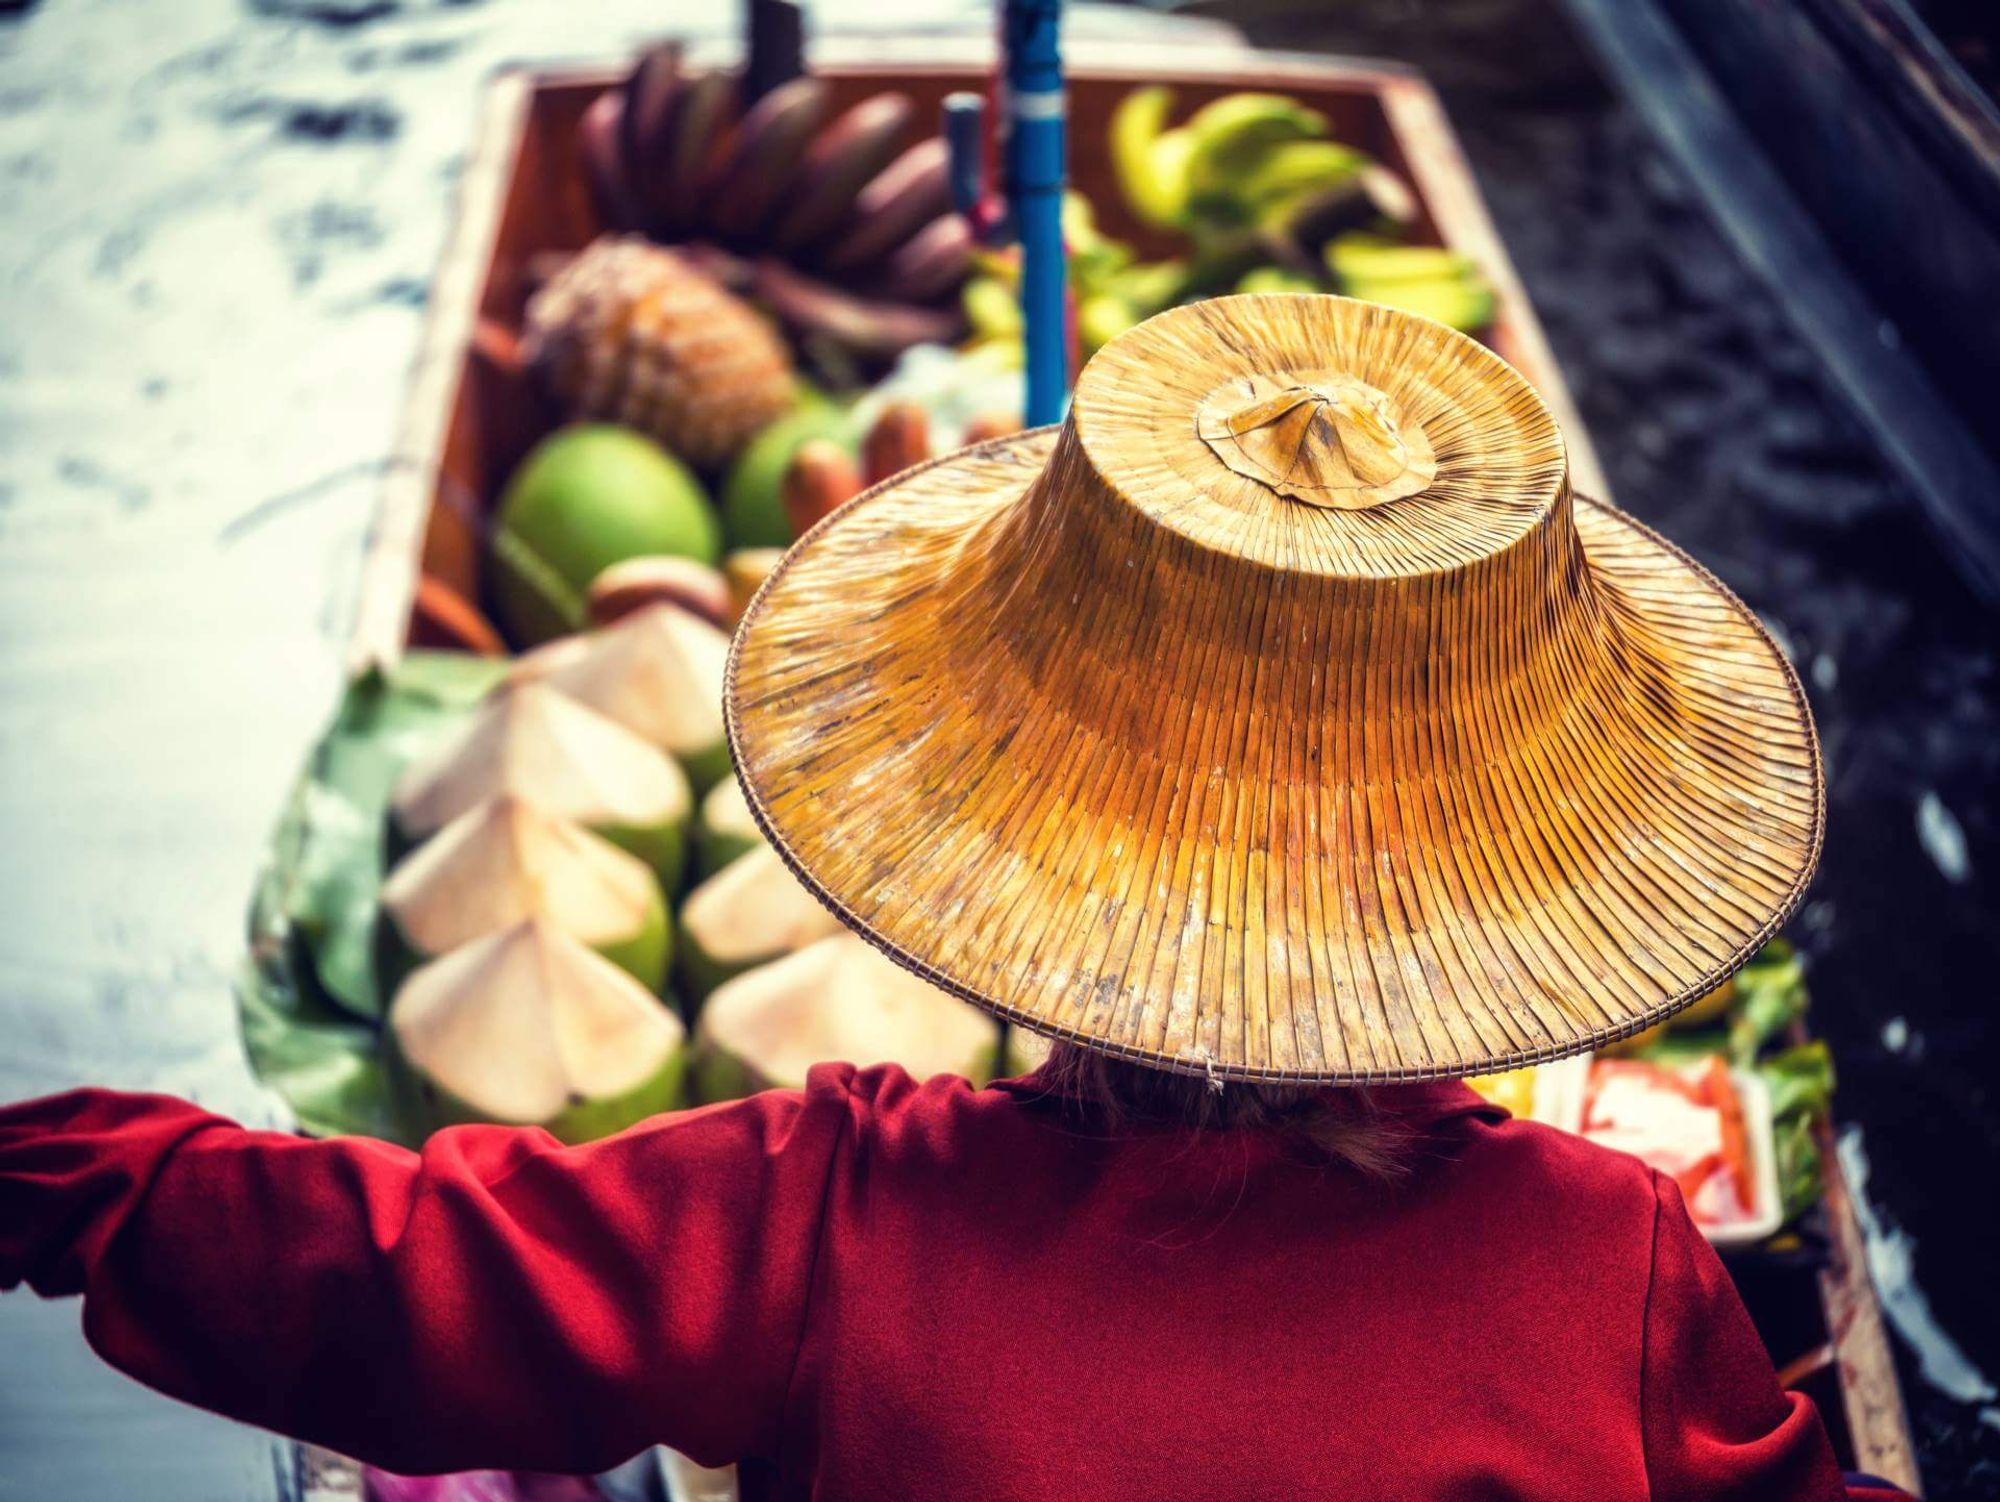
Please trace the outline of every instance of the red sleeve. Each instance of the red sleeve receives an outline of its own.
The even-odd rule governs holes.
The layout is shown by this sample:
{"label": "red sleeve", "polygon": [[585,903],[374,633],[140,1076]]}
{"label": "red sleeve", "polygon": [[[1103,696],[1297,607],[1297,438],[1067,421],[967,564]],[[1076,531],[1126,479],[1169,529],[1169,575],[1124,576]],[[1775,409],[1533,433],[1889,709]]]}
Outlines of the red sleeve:
{"label": "red sleeve", "polygon": [[540,1130],[466,1126],[434,1134],[420,1154],[365,1138],[318,1142],[247,1130],[173,1099],[84,1091],[0,1109],[0,1289],[27,1283],[46,1296],[83,1293],[85,1335],[113,1365],[170,1395],[406,1473],[486,1467],[582,1472],[606,1468],[658,1441],[712,1464],[772,1453],[802,1330],[831,1162],[856,1108],[843,1068],[816,1070],[809,1089],[662,1117],[600,1143],[566,1149]]}
{"label": "red sleeve", "polygon": [[1809,1399],[1780,1389],[1769,1357],[1725,1268],[1691,1221],[1674,1181],[1655,1172],[1656,1212],[1652,1271],[1643,1342],[1641,1397],[1645,1454],[1652,1495],[1664,1502],[1685,1498],[1714,1502],[1826,1502],[1846,1495],[1823,1425]]}

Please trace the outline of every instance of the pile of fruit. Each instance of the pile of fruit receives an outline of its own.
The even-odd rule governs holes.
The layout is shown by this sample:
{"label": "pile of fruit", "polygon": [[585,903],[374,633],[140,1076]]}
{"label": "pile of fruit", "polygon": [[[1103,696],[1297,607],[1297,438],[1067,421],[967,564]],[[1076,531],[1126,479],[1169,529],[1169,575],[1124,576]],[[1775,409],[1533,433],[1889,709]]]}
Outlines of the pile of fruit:
{"label": "pile of fruit", "polygon": [[[523,313],[523,369],[561,425],[511,476],[491,524],[480,600],[427,598],[455,643],[480,650],[533,647],[589,623],[588,591],[606,568],[659,557],[749,580],[806,528],[866,485],[920,459],[1020,427],[1022,347],[1017,248],[982,245],[950,204],[945,143],[919,130],[913,101],[891,88],[834,108],[832,86],[808,72],[748,100],[735,73],[690,70],[676,47],[656,49],[584,114],[576,150],[608,232],[543,274]],[[1078,357],[1170,304],[1235,290],[1335,290],[1401,306],[1476,332],[1493,318],[1492,288],[1462,254],[1408,241],[1420,226],[1416,196],[1392,168],[1331,137],[1327,117],[1280,93],[1240,92],[1209,101],[1175,125],[1172,90],[1135,87],[1116,110],[1108,143],[1128,218],[1178,241],[1177,253],[1150,262],[1100,227],[1094,205],[1072,192],[1064,213]]]}
{"label": "pile of fruit", "polygon": [[727,762],[719,707],[727,638],[714,622],[664,599],[510,662],[420,651],[355,683],[296,795],[255,912],[245,1031],[259,1071],[289,1094],[308,1128],[418,1140],[436,1125],[474,1119],[541,1125],[565,1140],[594,1139],[663,1109],[801,1083],[817,1060],[898,1061],[920,1075],[948,1071],[986,1078],[1000,1065],[1001,1030],[989,1017],[912,976],[842,929],[765,841]]}
{"label": "pile of fruit", "polygon": [[1405,309],[1473,333],[1486,328],[1495,313],[1492,290],[1470,258],[1443,248],[1403,243],[1415,225],[1419,206],[1409,187],[1389,167],[1330,137],[1326,117],[1281,94],[1237,93],[1209,102],[1179,126],[1167,127],[1175,103],[1171,89],[1156,85],[1135,90],[1122,101],[1112,124],[1112,152],[1127,199],[1139,218],[1187,236],[1186,279],[1176,300],[1228,291],[1333,291]]}
{"label": "pile of fruit", "polygon": [[[1143,263],[1130,246],[1099,231],[1090,203],[1073,193],[1065,205],[1065,229],[1080,351],[1087,355],[1132,325],[1173,304],[1228,292],[1337,292],[1402,308],[1474,333],[1488,327],[1494,315],[1493,290],[1467,256],[1439,247],[1404,243],[1416,224],[1417,202],[1409,187],[1389,167],[1332,138],[1325,116],[1284,95],[1247,92],[1216,98],[1170,129],[1174,92],[1158,85],[1136,88],[1123,99],[1113,119],[1110,146],[1126,206],[1135,218],[1182,241],[1180,254]],[[975,274],[965,287],[964,303],[975,341],[1018,342],[1017,254],[981,250],[974,255]]]}
{"label": "pile of fruit", "polygon": [[916,343],[950,339],[957,328],[953,299],[964,276],[972,240],[967,224],[951,208],[945,143],[934,131],[919,128],[915,103],[898,89],[878,90],[836,113],[829,84],[808,72],[747,98],[748,80],[728,70],[690,71],[677,44],[664,45],[643,56],[626,83],[601,95],[580,123],[580,162],[607,227],[676,246],[717,280],[763,305],[811,357],[839,375],[865,369]]}
{"label": "pile of fruit", "polygon": [[1811,1006],[1802,960],[1785,940],[1772,940],[1735,976],[1707,996],[1660,1025],[1605,1051],[1610,1058],[1641,1061],[1676,1070],[1692,1070],[1717,1062],[1758,1076],[1769,1096],[1778,1185],[1784,1221],[1789,1222],[1821,1198],[1821,1160],[1816,1131],[1830,1112],[1834,1083],[1832,1056],[1824,1040],[1802,1041],[1798,1029]]}
{"label": "pile of fruit", "polygon": [[[671,46],[651,52],[582,116],[575,150],[606,233],[537,273],[523,312],[519,369],[548,407],[550,430],[507,477],[487,520],[478,599],[426,578],[418,602],[429,635],[468,650],[415,653],[354,683],[299,787],[259,894],[243,1009],[252,1056],[313,1131],[365,1131],[412,1141],[441,1121],[535,1122],[570,1140],[596,1136],[664,1107],[798,1082],[823,1057],[986,1075],[1001,1065],[1002,1033],[989,1019],[900,970],[838,925],[765,842],[726,761],[720,706],[728,631],[786,546],[858,491],[929,457],[1019,429],[1022,389],[1016,252],[981,244],[951,204],[945,146],[898,89],[849,95],[807,72],[750,98],[736,73],[694,70]],[[1477,329],[1491,317],[1491,291],[1460,256],[1406,242],[1419,222],[1413,193],[1391,169],[1332,139],[1325,117],[1282,95],[1243,92],[1209,102],[1177,124],[1169,90],[1137,88],[1118,111],[1109,142],[1129,219],[1173,236],[1177,253],[1144,262],[1073,193],[1065,217],[1080,354],[1168,304],[1236,289],[1344,289]]]}

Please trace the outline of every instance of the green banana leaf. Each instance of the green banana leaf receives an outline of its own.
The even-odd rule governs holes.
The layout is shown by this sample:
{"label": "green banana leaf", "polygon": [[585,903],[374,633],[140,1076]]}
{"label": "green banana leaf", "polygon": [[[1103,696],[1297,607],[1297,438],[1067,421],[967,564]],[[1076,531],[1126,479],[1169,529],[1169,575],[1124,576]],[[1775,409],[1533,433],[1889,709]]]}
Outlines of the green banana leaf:
{"label": "green banana leaf", "polygon": [[415,1139],[398,1118],[380,1057],[378,1020],[382,1010],[371,960],[377,896],[384,870],[387,800],[400,769],[462,721],[505,671],[506,663],[458,654],[413,652],[394,665],[369,669],[349,685],[336,716],[314,750],[280,822],[250,907],[250,953],[238,978],[237,999],[246,1052],[257,1075],[287,1099],[304,1130],[315,1135],[363,1134],[414,1145]]}
{"label": "green banana leaf", "polygon": [[401,1140],[379,1058],[377,1029],[332,1005],[318,988],[301,939],[288,918],[284,892],[301,853],[306,826],[302,811],[313,784],[302,778],[274,838],[272,854],[258,884],[251,911],[250,950],[238,978],[237,996],[245,1049],[255,1073],[287,1099],[304,1130],[314,1135],[358,1134]]}
{"label": "green banana leaf", "polygon": [[1760,1062],[1756,1068],[1769,1090],[1774,1117],[1784,1118],[1796,1115],[1812,1120],[1830,1111],[1835,1079],[1831,1055],[1825,1041],[1815,1040],[1783,1051]]}
{"label": "green banana leaf", "polygon": [[1740,1068],[1754,1065],[1759,1055],[1795,1021],[1803,1018],[1810,1004],[1801,961],[1790,945],[1782,940],[1773,940],[1739,971],[1735,979],[1737,999],[1729,1025],[1729,1050],[1732,1062]]}
{"label": "green banana leaf", "polygon": [[283,872],[285,913],[304,944],[319,987],[332,1002],[362,1019],[379,1019],[385,1005],[376,985],[373,951],[377,899],[387,860],[387,806],[396,779],[404,768],[459,723],[505,672],[505,662],[456,653],[412,652],[392,666],[370,668],[349,686],[334,720],[312,754],[294,813],[298,826],[295,849]]}
{"label": "green banana leaf", "polygon": [[1727,1051],[1727,1033],[1719,1028],[1672,1029],[1649,1043],[1636,1055],[1667,1068],[1683,1068],[1698,1064],[1709,1056]]}
{"label": "green banana leaf", "polygon": [[1831,1054],[1823,1040],[1778,1048],[1787,1030],[1808,1013],[1809,999],[1801,957],[1783,940],[1772,940],[1736,976],[1737,997],[1727,1023],[1727,1052],[1736,1067],[1752,1069],[1764,1081],[1771,1099],[1775,1154],[1784,1216],[1787,1224],[1816,1204],[1822,1195],[1822,1162],[1814,1130],[1830,1112],[1835,1081]]}
{"label": "green banana leaf", "polygon": [[1835,1080],[1832,1056],[1825,1041],[1815,1040],[1760,1059],[1755,1066],[1771,1097],[1778,1176],[1787,1223],[1819,1201],[1822,1189],[1820,1152],[1814,1129],[1830,1112]]}
{"label": "green banana leaf", "polygon": [[239,1011],[246,1051],[259,1078],[286,1098],[304,1131],[313,1136],[363,1135],[418,1145],[397,1119],[379,1055],[377,1031],[299,989],[295,969],[254,959],[246,963],[238,985]]}
{"label": "green banana leaf", "polygon": [[1773,1121],[1781,1205],[1787,1225],[1819,1203],[1823,1193],[1822,1159],[1812,1119],[1800,1114]]}

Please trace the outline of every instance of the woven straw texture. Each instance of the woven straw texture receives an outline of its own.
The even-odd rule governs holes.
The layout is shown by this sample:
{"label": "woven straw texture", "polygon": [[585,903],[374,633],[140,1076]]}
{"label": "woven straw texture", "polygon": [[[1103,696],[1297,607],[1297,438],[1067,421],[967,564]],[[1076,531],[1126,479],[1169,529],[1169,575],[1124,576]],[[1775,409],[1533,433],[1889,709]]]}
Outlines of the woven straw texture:
{"label": "woven straw texture", "polygon": [[731,739],[752,809],[787,862],[848,925],[930,980],[1034,1030],[1169,1068],[1230,1079],[1368,1081],[1476,1073],[1579,1051],[1646,1027],[1709,989],[1759,947],[1796,904],[1820,851],[1824,793],[1818,746],[1796,676],[1750,612],[1698,565],[1620,513],[1571,496],[1560,434],[1527,383],[1482,345],[1426,320],[1332,297],[1239,297],[1169,311],[1108,345],[1082,374],[1068,422],[914,468],[857,498],[801,541],[751,605],[732,652],[727,702]]}

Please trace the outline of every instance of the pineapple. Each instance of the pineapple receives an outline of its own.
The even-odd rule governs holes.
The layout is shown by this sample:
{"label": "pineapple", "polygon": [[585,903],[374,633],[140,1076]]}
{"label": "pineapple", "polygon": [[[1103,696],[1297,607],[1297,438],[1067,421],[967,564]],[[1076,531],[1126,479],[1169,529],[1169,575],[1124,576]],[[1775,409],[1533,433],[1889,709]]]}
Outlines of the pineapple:
{"label": "pineapple", "polygon": [[637,236],[605,236],[592,243],[533,296],[526,311],[526,359],[572,419],[617,421],[645,433],[698,469],[713,471],[726,464],[756,432],[791,408],[796,398],[795,377],[786,344],[758,313],[681,256]]}

